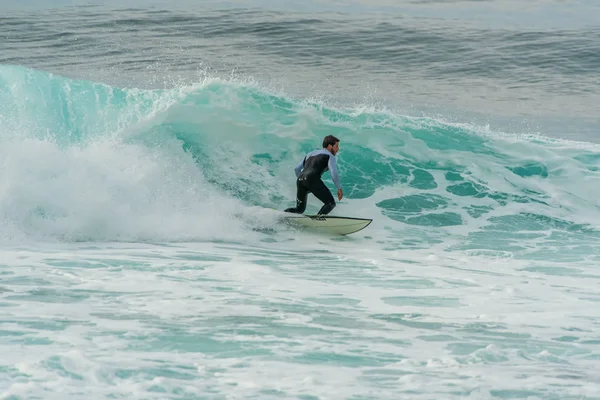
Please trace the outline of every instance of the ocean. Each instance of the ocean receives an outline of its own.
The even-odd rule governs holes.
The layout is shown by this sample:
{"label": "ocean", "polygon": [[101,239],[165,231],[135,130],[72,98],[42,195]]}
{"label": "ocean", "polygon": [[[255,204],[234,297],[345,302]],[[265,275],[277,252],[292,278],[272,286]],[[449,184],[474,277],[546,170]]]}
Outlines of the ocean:
{"label": "ocean", "polygon": [[[276,4],[263,0],[215,1],[8,1],[0,6],[0,399],[11,399],[600,399],[600,77],[600,4],[591,1],[513,0],[294,1]],[[330,133],[341,139],[337,163],[345,196],[330,214],[374,219],[366,229],[345,237],[282,225],[275,211],[295,205],[295,165]],[[311,194],[306,213],[315,213],[322,204]],[[329,171],[322,180],[336,195]]]}

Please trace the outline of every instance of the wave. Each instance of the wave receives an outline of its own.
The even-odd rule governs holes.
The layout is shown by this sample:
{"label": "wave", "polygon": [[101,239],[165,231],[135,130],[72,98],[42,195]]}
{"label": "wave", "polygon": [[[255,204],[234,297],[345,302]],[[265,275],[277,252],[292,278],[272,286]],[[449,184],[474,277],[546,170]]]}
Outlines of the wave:
{"label": "wave", "polygon": [[[294,167],[305,152],[319,146],[324,135],[333,134],[342,140],[338,161],[346,198],[336,212],[381,216],[388,233],[382,242],[398,242],[396,232],[403,231],[403,243],[417,246],[445,241],[443,231],[460,234],[462,239],[452,245],[461,249],[489,248],[506,251],[524,246],[515,244],[525,235],[532,242],[550,238],[555,230],[580,235],[596,235],[598,189],[592,183],[597,178],[600,153],[596,145],[552,139],[531,135],[503,134],[484,127],[425,117],[417,118],[367,106],[340,110],[318,101],[292,99],[280,93],[273,93],[253,83],[208,79],[193,85],[157,90],[113,87],[92,81],[75,80],[18,66],[0,66],[0,155],[2,170],[0,197],[0,219],[5,224],[4,235],[41,235],[80,240],[159,239],[176,240],[214,234],[216,224],[223,235],[245,234],[234,218],[241,211],[264,207],[284,208],[294,203]],[[320,206],[312,199],[308,212]],[[327,185],[333,189],[328,173],[324,177]]]}

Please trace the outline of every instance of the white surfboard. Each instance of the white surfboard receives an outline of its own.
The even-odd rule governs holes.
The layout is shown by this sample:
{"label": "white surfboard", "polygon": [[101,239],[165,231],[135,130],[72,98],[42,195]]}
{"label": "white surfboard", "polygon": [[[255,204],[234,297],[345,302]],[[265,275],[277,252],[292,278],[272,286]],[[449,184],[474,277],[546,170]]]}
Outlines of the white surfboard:
{"label": "white surfboard", "polygon": [[367,227],[372,221],[372,219],[359,218],[324,215],[324,216],[313,215],[293,214],[286,213],[284,217],[287,220],[310,228],[342,235],[346,235],[357,232]]}

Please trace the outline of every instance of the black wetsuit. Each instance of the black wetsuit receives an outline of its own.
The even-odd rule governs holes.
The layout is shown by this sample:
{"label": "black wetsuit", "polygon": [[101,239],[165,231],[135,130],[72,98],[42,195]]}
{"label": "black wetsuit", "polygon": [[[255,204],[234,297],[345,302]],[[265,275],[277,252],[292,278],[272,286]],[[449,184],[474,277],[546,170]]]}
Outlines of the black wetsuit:
{"label": "black wetsuit", "polygon": [[328,214],[336,205],[334,198],[329,190],[321,178],[324,172],[330,171],[333,182],[338,189],[342,188],[340,182],[336,163],[335,156],[326,149],[315,150],[307,154],[303,160],[296,166],[295,171],[297,178],[297,192],[296,207],[286,209],[285,212],[298,213],[302,213],[306,210],[308,192],[312,194],[324,203],[318,214],[323,215]]}

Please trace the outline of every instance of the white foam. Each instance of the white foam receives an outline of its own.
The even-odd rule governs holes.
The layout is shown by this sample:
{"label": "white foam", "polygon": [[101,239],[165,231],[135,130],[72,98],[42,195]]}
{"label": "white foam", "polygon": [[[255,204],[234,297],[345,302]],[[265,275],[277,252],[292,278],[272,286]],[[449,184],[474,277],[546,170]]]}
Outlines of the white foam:
{"label": "white foam", "polygon": [[51,142],[33,139],[22,139],[18,141],[4,141],[0,149],[0,159],[4,160],[3,177],[0,189],[0,221],[12,231],[2,230],[5,236],[27,236],[39,238],[56,238],[68,240],[176,240],[217,237],[222,234],[229,238],[241,231],[239,223],[230,216],[241,205],[207,182],[190,157],[181,151],[173,152],[174,143],[164,143],[160,149],[149,149],[140,145],[122,143],[109,140],[93,142],[87,145],[63,149]]}
{"label": "white foam", "polygon": [[[490,390],[529,390],[543,393],[550,384],[559,396],[591,395],[600,388],[593,358],[595,333],[598,309],[587,297],[597,296],[596,279],[547,275],[523,270],[531,262],[462,255],[433,249],[380,251],[368,241],[334,241],[312,237],[266,245],[223,243],[181,243],[172,246],[132,244],[39,244],[32,248],[3,249],[0,258],[10,263],[4,271],[11,273],[1,286],[11,288],[0,300],[13,306],[3,308],[7,320],[14,321],[4,330],[25,332],[27,338],[46,338],[49,343],[31,352],[31,345],[16,346],[8,342],[0,342],[4,363],[31,377],[28,383],[0,375],[2,395],[43,396],[53,399],[78,393],[106,395],[110,393],[136,398],[162,397],[151,390],[181,390],[196,396],[209,390],[221,395],[246,397],[277,389],[288,397],[306,394],[323,397],[375,396],[379,398],[430,398],[432,393],[455,399],[457,390],[479,398],[491,397]],[[64,324],[64,329],[44,329],[26,324],[31,321]],[[45,288],[47,299],[36,301],[28,297]],[[594,274],[594,266],[579,266],[583,273]],[[555,340],[563,336],[575,336],[574,342]],[[73,294],[80,298],[63,302]],[[70,274],[55,274],[56,269]]]}

